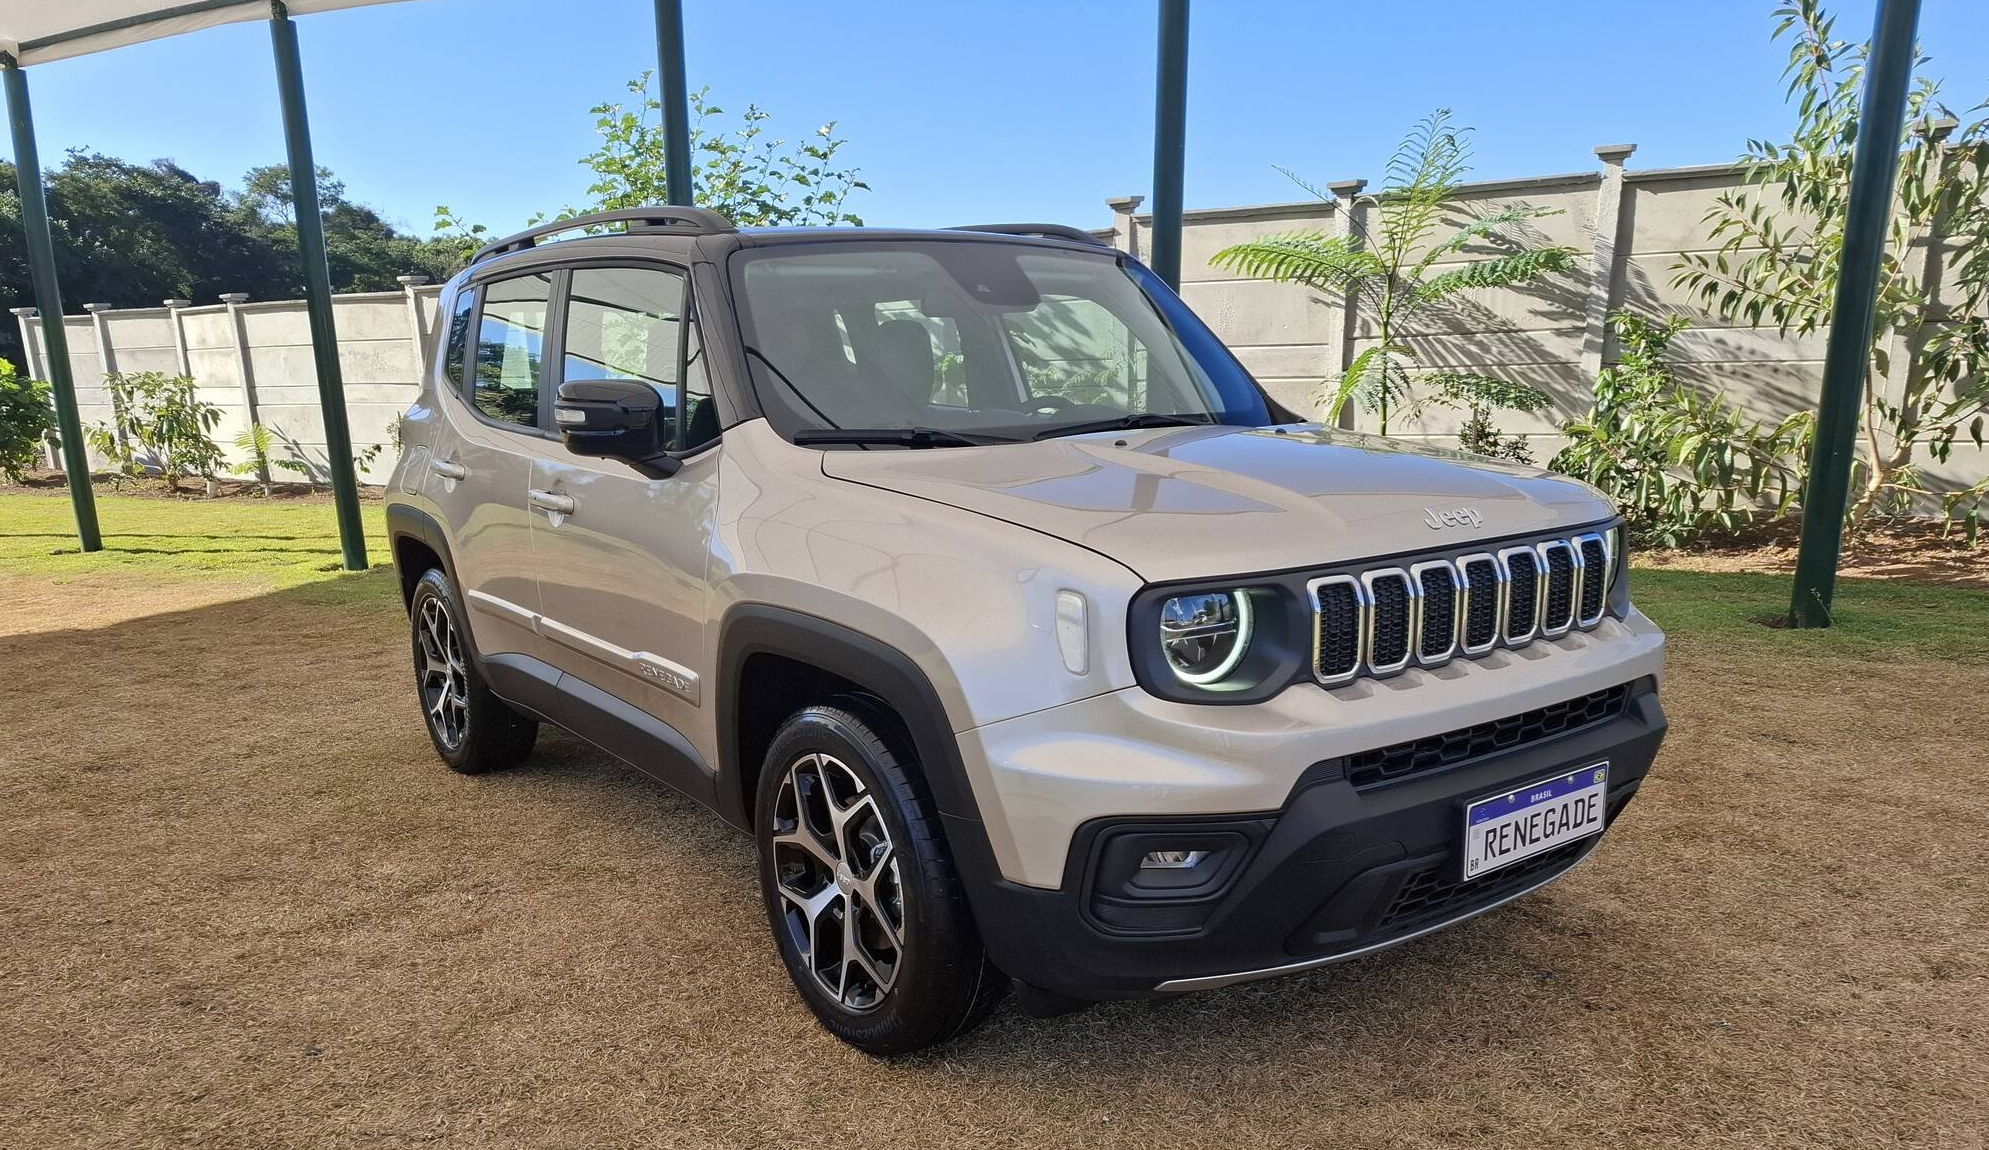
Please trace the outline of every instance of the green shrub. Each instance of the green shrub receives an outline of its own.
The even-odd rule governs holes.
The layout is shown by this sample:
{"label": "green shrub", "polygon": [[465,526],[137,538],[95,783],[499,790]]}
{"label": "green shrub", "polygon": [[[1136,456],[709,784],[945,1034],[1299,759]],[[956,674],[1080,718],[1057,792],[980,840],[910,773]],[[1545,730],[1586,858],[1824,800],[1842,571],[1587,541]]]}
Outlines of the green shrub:
{"label": "green shrub", "polygon": [[181,479],[192,474],[212,479],[224,462],[224,453],[209,435],[221,419],[220,408],[197,399],[195,380],[187,376],[168,376],[158,371],[128,374],[115,373],[104,376],[114,411],[112,425],[97,424],[85,432],[92,447],[111,460],[122,475],[135,477],[155,468],[169,491],[178,491]]}
{"label": "green shrub", "polygon": [[1783,513],[1797,501],[1813,431],[1814,412],[1799,412],[1771,429],[1748,419],[1721,394],[1708,395],[1678,382],[1663,359],[1669,342],[1687,323],[1676,316],[1658,323],[1626,312],[1611,318],[1621,344],[1620,363],[1599,373],[1589,415],[1562,425],[1569,444],[1550,462],[1550,469],[1594,484],[1617,502],[1635,539],[1663,546],[1679,546],[1712,534],[1731,534],[1765,513]]}
{"label": "green shrub", "polygon": [[45,435],[54,425],[54,417],[46,384],[19,375],[11,362],[0,357],[0,473],[8,482],[20,483],[33,463]]}

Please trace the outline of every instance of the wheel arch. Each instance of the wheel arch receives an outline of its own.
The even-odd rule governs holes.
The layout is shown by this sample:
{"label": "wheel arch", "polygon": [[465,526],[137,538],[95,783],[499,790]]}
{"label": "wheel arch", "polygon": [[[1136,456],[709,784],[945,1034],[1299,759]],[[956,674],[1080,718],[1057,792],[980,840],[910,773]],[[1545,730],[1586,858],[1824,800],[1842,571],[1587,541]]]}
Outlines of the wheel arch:
{"label": "wheel arch", "polygon": [[389,503],[385,509],[390,548],[401,588],[404,608],[410,608],[415,587],[423,572],[432,567],[439,567],[448,578],[460,588],[446,536],[439,522],[420,508],[401,503]]}
{"label": "wheel arch", "polygon": [[772,727],[791,710],[767,722],[768,709],[754,710],[752,673],[756,660],[775,660],[823,678],[807,685],[819,691],[866,694],[891,713],[901,727],[896,732],[916,759],[917,772],[937,807],[946,842],[972,899],[975,888],[999,875],[945,707],[929,678],[908,655],[874,638],[820,617],[770,605],[740,604],[727,613],[721,623],[717,691],[717,743],[722,772],[718,800],[721,815],[737,825],[751,828],[753,794],[761,764],[756,757],[771,741]]}

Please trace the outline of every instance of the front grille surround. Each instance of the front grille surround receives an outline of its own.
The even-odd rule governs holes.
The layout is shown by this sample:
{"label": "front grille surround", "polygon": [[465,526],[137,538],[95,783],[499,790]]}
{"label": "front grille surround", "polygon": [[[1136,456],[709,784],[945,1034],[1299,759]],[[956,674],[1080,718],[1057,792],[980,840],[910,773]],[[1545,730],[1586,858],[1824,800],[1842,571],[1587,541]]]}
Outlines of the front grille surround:
{"label": "front grille surround", "polygon": [[[1461,622],[1459,648],[1464,655],[1474,657],[1487,653],[1496,647],[1504,630],[1504,589],[1508,578],[1505,568],[1491,552],[1477,552],[1458,557],[1456,561],[1462,590],[1459,611]],[[1481,581],[1478,575],[1488,568],[1489,580]],[[1482,633],[1483,639],[1473,638]]]}
{"label": "front grille surround", "polygon": [[[1340,686],[1360,678],[1387,678],[1414,666],[1431,667],[1596,627],[1607,613],[1615,558],[1613,543],[1607,532],[1585,532],[1571,537],[1556,536],[1496,549],[1380,566],[1313,579],[1306,584],[1313,612],[1313,679],[1323,686]],[[1350,594],[1359,618],[1350,635],[1342,623]],[[1426,626],[1444,629],[1443,636],[1426,636]],[[1451,609],[1441,607],[1446,594]]]}
{"label": "front grille surround", "polygon": [[1538,636],[1541,589],[1539,552],[1532,546],[1507,547],[1497,553],[1497,558],[1507,577],[1502,587],[1501,636],[1507,645],[1521,645]]}
{"label": "front grille surround", "polygon": [[[1414,564],[1409,569],[1411,583],[1418,595],[1419,616],[1413,639],[1416,661],[1423,666],[1440,665],[1451,660],[1457,649],[1461,617],[1460,610],[1462,597],[1460,576],[1455,565],[1447,560],[1431,560]],[[1442,645],[1434,650],[1430,642],[1434,638]]]}
{"label": "front grille surround", "polygon": [[[1312,664],[1316,678],[1322,685],[1337,686],[1358,677],[1367,660],[1365,617],[1370,613],[1371,601],[1366,585],[1352,575],[1334,575],[1310,581],[1307,588],[1313,614],[1314,647]],[[1335,640],[1329,644],[1326,633],[1331,622],[1327,613],[1330,608],[1336,616],[1344,610],[1348,595],[1352,598],[1354,620],[1342,631],[1335,629]]]}
{"label": "front grille surround", "polygon": [[[1552,539],[1537,544],[1539,580],[1537,619],[1541,634],[1547,638],[1559,638],[1573,628],[1579,611],[1580,596],[1578,554],[1567,539]],[[1561,575],[1556,559],[1565,564],[1566,576]],[[1565,603],[1565,607],[1556,607],[1557,600]]]}
{"label": "front grille surround", "polygon": [[1590,628],[1598,623],[1607,610],[1613,564],[1612,546],[1608,535],[1590,532],[1574,537],[1573,544],[1577,567],[1577,627]]}
{"label": "front grille surround", "polygon": [[[1421,592],[1406,570],[1398,566],[1365,571],[1360,578],[1370,600],[1363,622],[1367,669],[1376,676],[1392,675],[1405,669],[1412,660],[1420,628]],[[1398,593],[1402,596],[1398,621],[1394,598]]]}

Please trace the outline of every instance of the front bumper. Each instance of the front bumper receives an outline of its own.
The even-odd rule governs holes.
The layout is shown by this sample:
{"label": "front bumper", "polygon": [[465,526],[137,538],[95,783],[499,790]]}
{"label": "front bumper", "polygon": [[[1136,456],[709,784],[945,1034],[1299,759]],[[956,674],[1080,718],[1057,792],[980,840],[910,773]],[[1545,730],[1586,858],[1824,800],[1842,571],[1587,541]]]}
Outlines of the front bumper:
{"label": "front bumper", "polygon": [[[1604,760],[1611,766],[1606,815],[1612,823],[1641,785],[1666,730],[1653,676],[1631,681],[1607,717],[1438,767],[1381,780],[1351,757],[1322,762],[1299,778],[1280,809],[1261,814],[1091,820],[1076,832],[1062,885],[1054,891],[1003,880],[975,891],[974,906],[992,957],[1006,972],[1027,983],[1073,999],[1101,1000],[1201,989],[1323,965],[1391,946],[1493,908],[1559,877],[1594,849],[1600,835],[1578,840],[1467,883],[1459,880],[1462,812],[1469,801]],[[1098,877],[1114,837],[1149,834],[1240,843],[1238,861],[1217,882],[1135,907],[1102,894]]]}

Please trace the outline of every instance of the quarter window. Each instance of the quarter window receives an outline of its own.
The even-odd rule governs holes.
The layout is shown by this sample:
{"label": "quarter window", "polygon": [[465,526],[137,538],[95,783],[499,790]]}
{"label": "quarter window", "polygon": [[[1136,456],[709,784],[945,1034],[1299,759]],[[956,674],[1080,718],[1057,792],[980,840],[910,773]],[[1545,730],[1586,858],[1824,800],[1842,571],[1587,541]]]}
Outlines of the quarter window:
{"label": "quarter window", "polygon": [[551,276],[540,274],[495,282],[486,287],[478,330],[472,400],[479,411],[492,420],[528,427],[539,425],[539,393]]}
{"label": "quarter window", "polygon": [[468,341],[468,334],[476,296],[475,290],[465,287],[456,295],[448,329],[443,364],[444,384],[459,394],[463,387],[463,373]]}

